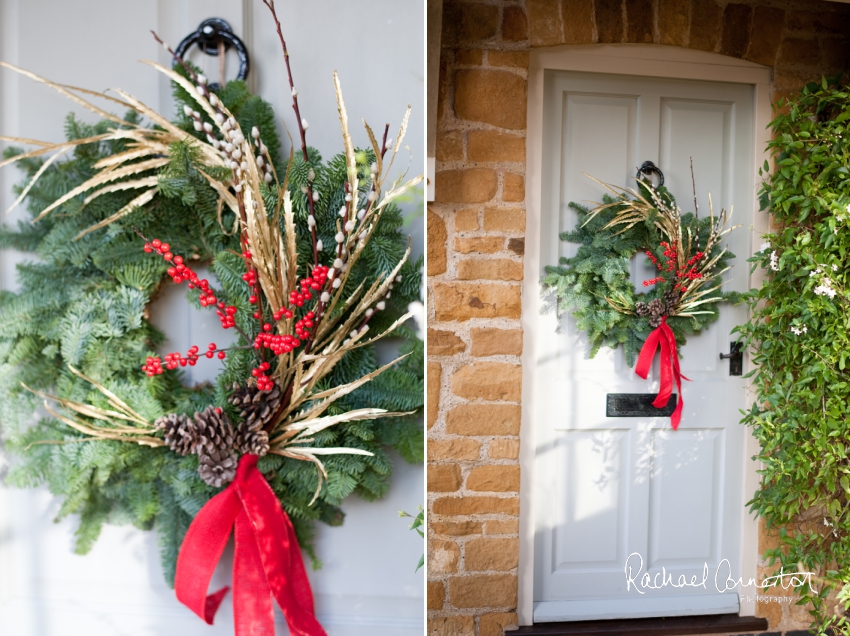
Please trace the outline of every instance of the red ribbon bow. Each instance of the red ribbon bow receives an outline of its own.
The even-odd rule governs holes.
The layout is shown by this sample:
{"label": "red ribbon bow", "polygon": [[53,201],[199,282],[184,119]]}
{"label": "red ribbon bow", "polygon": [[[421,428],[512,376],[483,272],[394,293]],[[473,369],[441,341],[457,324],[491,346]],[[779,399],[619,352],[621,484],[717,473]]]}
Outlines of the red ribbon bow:
{"label": "red ribbon bow", "polygon": [[675,379],[679,395],[678,401],[671,418],[672,429],[676,430],[680,422],[683,403],[681,385],[681,379],[690,380],[681,374],[675,336],[666,322],[666,317],[662,317],[662,322],[660,326],[651,332],[644,344],[639,355],[635,371],[641,378],[646,379],[648,375],[656,349],[660,345],[661,350],[660,367],[661,372],[659,392],[652,404],[657,408],[662,408],[666,406],[672,394],[672,381]]}
{"label": "red ribbon bow", "polygon": [[258,455],[244,455],[240,460],[234,481],[222,492],[211,499],[200,511],[190,525],[178,555],[175,579],[175,589],[178,600],[211,625],[218,608],[229,588],[225,587],[207,597],[207,590],[213,573],[235,525],[235,550],[233,570],[233,595],[235,634],[239,636],[265,636],[274,634],[273,597],[282,609],[292,636],[325,636],[325,632],[315,617],[312,594],[293,527],[270,486],[256,467]]}

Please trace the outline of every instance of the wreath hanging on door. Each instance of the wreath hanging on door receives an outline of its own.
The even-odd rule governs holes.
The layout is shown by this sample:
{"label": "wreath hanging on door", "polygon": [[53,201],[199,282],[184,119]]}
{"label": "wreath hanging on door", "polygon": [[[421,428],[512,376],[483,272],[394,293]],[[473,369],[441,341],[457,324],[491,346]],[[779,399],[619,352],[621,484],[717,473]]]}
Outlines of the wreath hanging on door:
{"label": "wreath hanging on door", "polygon": [[[273,108],[236,80],[215,89],[199,71],[168,49],[175,59],[175,71],[150,63],[172,81],[179,110],[173,122],[119,89],[116,97],[57,84],[7,64],[3,65],[55,89],[104,119],[92,126],[67,118],[67,141],[54,144],[13,139],[37,146],[30,151],[10,149],[1,165],[16,162],[29,176],[15,205],[27,199],[33,222],[0,229],[0,246],[35,253],[42,261],[18,266],[19,291],[0,293],[0,423],[6,448],[15,455],[8,478],[18,486],[46,485],[64,500],[58,517],[78,512],[77,552],[88,552],[106,521],[158,531],[165,574],[182,602],[210,624],[227,588],[207,597],[207,585],[232,530],[236,536],[233,581],[237,634],[274,633],[272,598],[282,607],[293,635],[318,636],[325,633],[316,620],[299,546],[309,549],[315,521],[342,523],[341,499],[355,492],[371,500],[385,494],[392,466],[385,446],[394,446],[407,461],[422,461],[423,344],[407,321],[409,304],[419,300],[421,262],[410,263],[410,240],[403,235],[399,197],[422,178],[386,180],[403,142],[409,109],[394,139],[386,128],[376,136],[366,125],[370,149],[354,149],[338,79],[334,76],[344,152],[326,161],[305,144],[307,123],[299,113],[296,90],[291,87],[301,146],[281,162]],[[167,284],[181,285],[197,308],[217,315],[223,329],[237,333],[233,346],[204,343],[160,357],[154,349],[165,337],[148,320],[148,305]],[[224,366],[213,385],[185,386],[179,370],[220,358]],[[402,338],[400,359],[378,365],[374,344],[385,337]],[[92,95],[128,110],[121,118],[94,104]],[[33,423],[32,413],[43,399],[45,418]],[[203,266],[210,266],[218,281],[205,279]]]}
{"label": "wreath hanging on door", "polygon": [[[709,196],[709,216],[698,217],[698,212],[683,214],[674,198],[663,185],[663,176],[650,161],[639,169],[636,189],[613,186],[594,179],[608,190],[602,202],[591,209],[574,202],[568,205],[579,214],[576,229],[560,234],[561,240],[580,245],[575,256],[560,258],[558,266],[546,266],[542,283],[553,295],[557,309],[572,312],[579,330],[587,333],[592,358],[604,346],[615,349],[622,345],[629,366],[636,364],[636,373],[646,379],[656,348],[661,348],[661,389],[654,403],[657,408],[667,406],[675,380],[681,395],[681,375],[679,371],[677,346],[685,344],[687,336],[699,333],[718,318],[718,302],[738,302],[737,293],[721,291],[722,275],[731,267],[728,262],[735,256],[720,243],[734,227],[727,227],[728,217],[725,209],[715,216]],[[644,292],[636,292],[630,278],[630,262],[636,254],[644,254],[657,275],[643,282]],[[683,402],[681,396],[670,419],[674,429],[678,427]],[[660,183],[656,188],[644,177],[654,171],[660,175]]]}

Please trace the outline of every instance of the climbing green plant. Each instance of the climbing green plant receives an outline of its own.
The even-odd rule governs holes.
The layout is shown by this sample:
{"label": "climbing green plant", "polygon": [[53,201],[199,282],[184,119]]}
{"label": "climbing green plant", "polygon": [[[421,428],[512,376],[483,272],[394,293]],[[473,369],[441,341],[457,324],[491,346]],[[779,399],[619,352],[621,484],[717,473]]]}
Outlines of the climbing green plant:
{"label": "climbing green plant", "polygon": [[850,279],[847,260],[850,243],[850,89],[844,81],[822,79],[781,104],[772,125],[773,136],[768,148],[772,159],[762,168],[761,210],[770,213],[773,230],[751,262],[767,272],[763,285],[749,294],[750,321],[738,330],[751,351],[755,369],[751,372],[755,401],[742,420],[751,428],[760,445],[761,485],[748,505],[778,533],[779,545],[764,555],[776,570],[813,572],[812,585],[788,590],[800,596],[800,604],[811,603],[812,625],[821,634],[830,627],[838,633],[850,634],[850,625],[830,595],[850,582],[850,439]]}

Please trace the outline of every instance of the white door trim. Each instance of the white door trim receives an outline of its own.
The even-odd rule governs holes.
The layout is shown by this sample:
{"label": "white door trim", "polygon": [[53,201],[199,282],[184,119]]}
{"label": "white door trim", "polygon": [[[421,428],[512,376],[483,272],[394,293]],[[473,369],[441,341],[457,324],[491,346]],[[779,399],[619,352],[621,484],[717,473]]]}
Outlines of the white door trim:
{"label": "white door trim", "polygon": [[[541,216],[544,70],[576,71],[748,84],[754,86],[754,181],[752,195],[753,219],[743,221],[744,228],[751,228],[751,248],[749,256],[759,248],[762,234],[768,231],[767,215],[757,213],[758,170],[768,157],[767,146],[770,136],[768,125],[772,118],[770,99],[772,73],[771,69],[746,61],[717,54],[667,46],[646,44],[565,46],[531,51],[528,78],[526,193],[526,241],[522,298],[523,353],[521,357],[523,376],[521,445],[519,459],[521,468],[518,588],[518,619],[520,625],[532,625],[534,573],[534,510],[535,402],[537,318],[541,309],[539,293],[540,267],[539,261]],[[744,581],[755,578],[758,559],[758,528],[755,516],[748,513],[743,516],[740,571]],[[748,501],[758,488],[757,463],[748,459],[758,454],[758,444],[750,432],[744,455],[742,488],[743,502]],[[739,615],[748,616],[755,614],[755,603],[742,594]],[[757,271],[750,278],[751,287],[761,284],[762,274]]]}

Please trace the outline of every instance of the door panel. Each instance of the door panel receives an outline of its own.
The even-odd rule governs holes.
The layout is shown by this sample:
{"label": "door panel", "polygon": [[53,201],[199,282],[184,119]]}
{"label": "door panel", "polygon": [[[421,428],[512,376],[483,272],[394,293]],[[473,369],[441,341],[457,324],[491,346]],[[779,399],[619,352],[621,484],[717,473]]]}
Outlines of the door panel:
{"label": "door panel", "polygon": [[[644,571],[702,576],[704,562],[711,572],[724,558],[740,573],[740,530],[744,510],[739,485],[742,477],[744,434],[737,411],[745,405],[744,380],[728,376],[728,363],[717,356],[728,349],[731,329],[745,319],[745,309],[723,306],[719,320],[680,349],[682,370],[693,382],[684,382],[684,411],[679,431],[672,431],[668,418],[606,418],[607,393],[650,393],[658,389],[658,360],[647,382],[638,378],[626,363],[622,350],[604,349],[590,360],[588,342],[571,317],[539,316],[536,397],[534,403],[537,447],[535,461],[535,621],[737,612],[737,593],[718,594],[712,587],[650,590],[643,595],[627,587],[624,568],[631,553],[641,554]],[[737,205],[733,222],[747,224],[752,198],[753,91],[752,86],[558,71],[545,72],[543,172],[540,267],[574,254],[577,246],[559,241],[558,234],[575,227],[576,213],[567,206],[573,201],[592,206],[606,191],[583,173],[616,185],[634,187],[635,168],[647,159],[657,163],[684,213],[693,210],[693,187],[689,160],[693,160],[699,214],[709,215],[709,191],[715,211]],[[724,276],[724,289],[742,291],[747,287],[748,235],[738,230],[727,239],[737,265]],[[633,283],[639,287],[647,272],[640,255],[632,260]]]}
{"label": "door panel", "polygon": [[[163,580],[155,534],[123,526],[106,526],[91,553],[83,557],[73,553],[75,518],[52,523],[60,504],[44,490],[17,490],[0,485],[0,634],[13,636],[170,635],[232,635],[232,603],[226,598],[211,628],[180,604]],[[107,0],[0,0],[0,58],[55,80],[98,90],[113,86],[124,88],[164,114],[173,113],[170,83],[137,59],[152,59],[168,65],[166,55],[150,35],[151,28],[174,46],[206,17],[226,18],[252,54],[251,82],[294,130],[279,41],[262,3],[256,0],[141,0],[132,3]],[[371,15],[351,3],[334,2],[334,21],[312,3],[278,0],[304,111],[311,124],[308,139],[326,158],[342,149],[332,78],[334,67],[339,70],[352,122],[364,115],[374,127],[390,121],[395,131],[408,103],[423,103],[422,4],[416,1],[380,0],[370,3]],[[422,465],[410,466],[396,455],[389,496],[373,504],[352,496],[341,505],[347,517],[340,528],[318,524],[315,548],[324,566],[316,572],[308,567],[320,620],[332,636],[421,635],[424,622],[424,576],[413,572],[423,544],[396,512],[415,509],[423,500],[424,482]],[[62,140],[64,116],[72,109],[88,122],[95,118],[51,90],[4,70],[0,71],[0,129],[4,134],[51,140]],[[224,343],[230,334],[221,330],[215,314],[193,310],[176,287],[168,285],[151,310],[152,319],[168,336],[162,351],[185,350],[192,344]],[[393,26],[382,31],[383,44],[400,53],[382,62],[382,70],[399,85],[386,97],[377,83],[365,80],[362,56],[351,56],[351,28],[365,29],[377,14]],[[423,112],[415,106],[406,142],[413,148],[411,175],[422,172]],[[33,257],[6,250],[0,253],[0,288],[15,289],[15,263]],[[5,209],[13,202],[12,185],[20,181],[20,172],[0,169],[0,208]],[[219,360],[189,369],[188,381],[203,382],[217,375]],[[189,57],[212,78],[218,78],[218,60],[200,55],[194,47]],[[230,582],[231,552],[226,552],[212,583],[214,590]],[[362,127],[351,125],[356,145],[369,144]],[[423,241],[420,221],[411,230],[418,251]],[[227,77],[233,76],[236,59],[228,56]],[[14,223],[25,216],[17,211],[3,221]],[[280,128],[284,154],[289,151],[286,134]],[[280,614],[277,633],[287,633]],[[0,473],[8,459],[0,455]]]}

